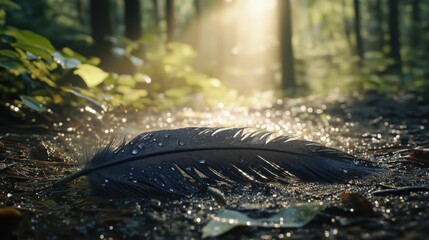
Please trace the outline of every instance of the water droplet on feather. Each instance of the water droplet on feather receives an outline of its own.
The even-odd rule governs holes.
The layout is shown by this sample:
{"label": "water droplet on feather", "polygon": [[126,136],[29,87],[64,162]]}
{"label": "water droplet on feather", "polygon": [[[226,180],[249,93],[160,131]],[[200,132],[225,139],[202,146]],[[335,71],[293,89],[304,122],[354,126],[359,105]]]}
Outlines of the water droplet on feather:
{"label": "water droplet on feather", "polygon": [[133,155],[136,155],[138,153],[138,149],[133,149],[132,152]]}
{"label": "water droplet on feather", "polygon": [[185,143],[181,140],[178,140],[178,145],[183,146],[184,144]]}
{"label": "water droplet on feather", "polygon": [[202,164],[203,164],[207,161],[205,159],[201,159],[198,161]]}

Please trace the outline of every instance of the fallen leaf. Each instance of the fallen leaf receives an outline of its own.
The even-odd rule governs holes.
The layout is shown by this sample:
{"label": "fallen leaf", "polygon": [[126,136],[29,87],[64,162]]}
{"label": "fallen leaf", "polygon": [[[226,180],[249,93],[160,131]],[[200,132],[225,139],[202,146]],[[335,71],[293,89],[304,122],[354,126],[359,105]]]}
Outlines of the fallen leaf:
{"label": "fallen leaf", "polygon": [[282,209],[276,214],[267,218],[252,218],[243,213],[232,210],[225,210],[221,212],[205,225],[202,230],[202,238],[215,237],[223,234],[238,226],[253,226],[271,228],[298,228],[302,227],[312,220],[319,213],[327,207],[322,202],[317,202],[315,203],[305,203],[293,205]]}

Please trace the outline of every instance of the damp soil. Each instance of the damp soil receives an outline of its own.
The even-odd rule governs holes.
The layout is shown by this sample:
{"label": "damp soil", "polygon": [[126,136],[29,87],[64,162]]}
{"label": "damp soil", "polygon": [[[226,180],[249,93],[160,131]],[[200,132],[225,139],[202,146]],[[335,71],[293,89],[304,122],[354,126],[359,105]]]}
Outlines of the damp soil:
{"label": "damp soil", "polygon": [[[333,94],[329,97],[313,97],[289,100],[279,100],[263,108],[219,106],[211,109],[197,111],[187,108],[165,111],[118,110],[101,118],[89,114],[52,123],[16,124],[12,121],[0,127],[0,226],[0,238],[39,239],[201,239],[203,226],[220,211],[226,209],[236,210],[257,217],[270,215],[285,207],[298,203],[320,201],[329,206],[308,224],[300,228],[272,228],[238,227],[218,237],[224,239],[319,239],[323,238],[344,239],[429,239],[429,233],[429,117],[429,104],[412,93],[406,93],[394,98],[372,93],[361,96],[342,96]],[[53,181],[78,170],[97,148],[114,136],[129,139],[143,131],[184,127],[190,126],[229,127],[250,127],[318,142],[347,152],[388,170],[384,174],[339,184],[302,183],[255,185],[236,185],[220,184],[216,186],[225,196],[228,205],[220,204],[209,193],[182,199],[160,199],[155,196],[150,199],[133,200],[129,199],[117,200],[101,199],[91,196],[84,178],[76,180],[66,186],[46,189],[41,189]],[[343,194],[347,192],[356,194],[369,202],[369,207],[347,202]]]}

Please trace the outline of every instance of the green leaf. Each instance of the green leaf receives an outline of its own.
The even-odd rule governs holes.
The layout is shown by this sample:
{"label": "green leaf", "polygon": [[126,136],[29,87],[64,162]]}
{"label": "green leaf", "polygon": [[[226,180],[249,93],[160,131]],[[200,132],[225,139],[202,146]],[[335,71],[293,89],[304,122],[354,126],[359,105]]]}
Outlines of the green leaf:
{"label": "green leaf", "polygon": [[2,57],[0,55],[0,67],[2,67],[6,69],[10,69],[12,70],[21,71],[22,69],[22,63],[18,61],[12,60],[8,58]]}
{"label": "green leaf", "polygon": [[110,75],[101,69],[95,66],[87,64],[80,64],[77,68],[73,73],[79,76],[84,80],[88,87],[94,87],[98,85],[104,81],[104,80]]}
{"label": "green leaf", "polygon": [[286,208],[281,209],[278,213],[270,217],[254,219],[240,212],[232,210],[224,210],[216,216],[203,227],[202,232],[202,236],[203,238],[219,236],[238,226],[252,226],[270,228],[278,228],[282,227],[287,228],[299,228],[304,226],[308,223],[319,213],[327,207],[321,203],[317,202],[315,203],[307,203],[292,205]]}
{"label": "green leaf", "polygon": [[[48,61],[52,61],[53,59],[50,53],[50,52],[43,48],[37,46],[29,45],[18,43],[12,43],[11,45],[16,48],[22,49],[23,50],[29,52],[34,55]],[[29,60],[37,60],[29,54],[27,54]]]}
{"label": "green leaf", "polygon": [[87,59],[83,56],[77,53],[71,49],[67,47],[66,47],[62,49],[62,53],[61,53],[64,57],[71,58],[75,59],[81,62],[85,62],[86,60]]}
{"label": "green leaf", "polygon": [[10,0],[0,0],[0,8],[2,8],[14,10],[20,10],[21,8],[18,4]]}
{"label": "green leaf", "polygon": [[7,49],[2,49],[4,50],[0,50],[0,56],[2,56],[10,58],[19,60],[20,58],[20,54],[15,51]]}
{"label": "green leaf", "polygon": [[28,30],[22,30],[14,29],[12,28],[5,31],[6,34],[10,36],[14,37],[19,44],[24,45],[32,46],[35,48],[43,49],[46,51],[50,52],[54,52],[56,50],[55,49],[49,40],[43,36]]}
{"label": "green leaf", "polygon": [[23,103],[28,107],[36,111],[40,112],[45,111],[45,109],[42,104],[32,97],[30,96],[20,95],[20,97]]}

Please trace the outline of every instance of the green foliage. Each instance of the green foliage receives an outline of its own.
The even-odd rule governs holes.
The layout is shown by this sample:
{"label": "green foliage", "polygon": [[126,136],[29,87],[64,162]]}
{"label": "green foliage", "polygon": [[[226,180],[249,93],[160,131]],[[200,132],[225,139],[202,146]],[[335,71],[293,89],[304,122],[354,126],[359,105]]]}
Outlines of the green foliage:
{"label": "green foliage", "polygon": [[0,72],[0,88],[3,94],[3,100],[12,99],[22,103],[32,109],[38,111],[44,111],[50,106],[57,104],[79,105],[89,101],[102,109],[103,107],[101,98],[85,90],[88,85],[90,87],[95,85],[96,81],[100,82],[109,75],[94,65],[90,65],[87,59],[67,48],[60,51],[56,50],[48,39],[40,35],[33,32],[9,27],[2,30],[0,33],[1,48],[0,53],[0,67],[3,71]]}
{"label": "green foliage", "polygon": [[[221,83],[219,79],[212,78],[195,70],[192,66],[197,54],[195,50],[189,45],[176,42],[170,43],[165,47],[157,42],[153,42],[148,45],[145,57],[147,63],[142,66],[140,70],[152,77],[153,82],[150,89],[161,94],[156,97],[158,106],[163,107],[169,107],[177,103],[183,104],[193,102],[199,97],[201,97],[200,104],[215,104],[221,101],[228,101],[230,100],[227,88]],[[201,94],[199,96],[195,93]]]}
{"label": "green foliage", "polygon": [[[218,79],[212,78],[196,71],[191,65],[197,54],[189,45],[177,43],[170,43],[166,48],[154,41],[150,43],[152,47],[143,55],[148,63],[142,65],[137,73],[133,75],[126,75],[110,74],[95,66],[97,59],[87,59],[68,48],[58,51],[49,40],[42,36],[33,32],[9,27],[2,31],[0,35],[2,48],[0,52],[0,68],[5,69],[0,74],[0,88],[3,93],[4,100],[11,99],[24,105],[33,110],[41,112],[58,105],[69,105],[78,107],[90,105],[98,110],[103,110],[108,106],[128,105],[139,108],[149,106],[160,108],[168,108],[188,104],[200,105],[215,104],[232,98]],[[129,58],[135,57],[129,54]]]}
{"label": "green foliage", "polygon": [[[210,77],[195,70],[192,66],[197,54],[195,50],[190,46],[186,44],[176,42],[170,43],[165,46],[163,42],[152,38],[143,38],[142,40],[134,42],[127,40],[122,41],[125,46],[120,52],[124,53],[124,57],[130,59],[130,62],[137,62],[137,73],[133,75],[125,74],[121,75],[113,74],[102,83],[100,87],[104,92],[109,94],[111,102],[114,106],[121,104],[128,105],[139,108],[149,106],[160,109],[186,105],[201,106],[214,105],[220,102],[232,102],[234,97],[230,92],[218,79]],[[134,52],[141,53],[136,56],[132,54]],[[141,51],[144,45],[146,51]],[[142,58],[145,64],[140,64]]]}

